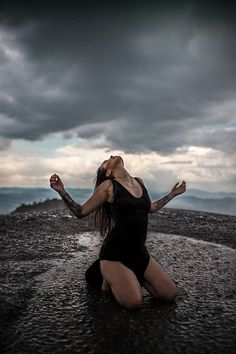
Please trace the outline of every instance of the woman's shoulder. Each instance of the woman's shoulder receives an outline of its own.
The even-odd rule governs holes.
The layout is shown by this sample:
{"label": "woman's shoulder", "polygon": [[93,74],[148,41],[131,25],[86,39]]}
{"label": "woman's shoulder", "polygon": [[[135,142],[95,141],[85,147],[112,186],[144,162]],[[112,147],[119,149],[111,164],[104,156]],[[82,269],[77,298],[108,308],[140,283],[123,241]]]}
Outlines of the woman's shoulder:
{"label": "woman's shoulder", "polygon": [[104,181],[98,186],[101,190],[102,189],[106,190],[112,187],[113,185],[110,179],[108,179]]}
{"label": "woman's shoulder", "polygon": [[114,187],[112,181],[110,179],[106,179],[108,180],[103,181],[96,189],[97,192],[106,193],[107,193],[109,197],[113,194]]}
{"label": "woman's shoulder", "polygon": [[112,203],[113,202],[117,192],[117,186],[115,179],[108,179],[103,182],[104,188],[106,188],[108,192],[108,200],[106,200],[110,203]]}
{"label": "woman's shoulder", "polygon": [[133,177],[142,183],[144,186],[144,184],[143,180],[139,177]]}
{"label": "woman's shoulder", "polygon": [[144,182],[142,178],[138,177],[133,177],[141,184],[141,188],[142,186],[147,193],[148,193],[147,187],[146,187]]}

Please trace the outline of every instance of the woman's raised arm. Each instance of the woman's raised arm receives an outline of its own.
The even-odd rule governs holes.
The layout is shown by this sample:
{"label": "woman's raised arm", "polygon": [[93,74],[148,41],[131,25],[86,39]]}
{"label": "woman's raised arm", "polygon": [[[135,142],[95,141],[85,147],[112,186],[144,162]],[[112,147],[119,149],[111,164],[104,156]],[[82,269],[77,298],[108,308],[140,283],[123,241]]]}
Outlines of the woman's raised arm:
{"label": "woman's raised arm", "polygon": [[161,209],[165,205],[172,199],[176,196],[185,192],[186,188],[186,184],[185,181],[182,181],[182,182],[178,187],[176,186],[180,183],[178,181],[171,190],[171,192],[162,198],[158,200],[151,203],[151,206],[149,212],[152,213],[153,213]]}
{"label": "woman's raised arm", "polygon": [[50,177],[50,186],[59,193],[61,197],[66,204],[69,209],[80,219],[84,218],[105,202],[107,201],[109,194],[109,188],[111,188],[112,184],[110,180],[105,181],[98,186],[91,197],[82,205],[81,205],[74,201],[65,189],[63,183],[58,175],[55,174]]}

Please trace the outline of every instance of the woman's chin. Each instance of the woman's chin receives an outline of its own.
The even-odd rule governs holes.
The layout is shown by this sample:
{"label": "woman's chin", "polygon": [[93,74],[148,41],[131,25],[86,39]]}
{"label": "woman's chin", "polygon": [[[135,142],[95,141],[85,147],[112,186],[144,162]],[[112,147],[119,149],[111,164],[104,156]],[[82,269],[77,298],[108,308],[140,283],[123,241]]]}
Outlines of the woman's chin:
{"label": "woman's chin", "polygon": [[121,156],[118,156],[119,160],[121,161],[123,166],[124,166],[124,162]]}

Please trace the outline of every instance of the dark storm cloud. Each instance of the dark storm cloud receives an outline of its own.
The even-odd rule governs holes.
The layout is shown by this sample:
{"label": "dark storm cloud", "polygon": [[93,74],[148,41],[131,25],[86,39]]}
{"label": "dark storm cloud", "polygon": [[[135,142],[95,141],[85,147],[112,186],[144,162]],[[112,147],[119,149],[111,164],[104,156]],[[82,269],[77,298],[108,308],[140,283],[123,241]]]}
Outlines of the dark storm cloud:
{"label": "dark storm cloud", "polygon": [[227,131],[227,130],[222,129],[218,129],[213,132],[206,134],[207,133],[198,134],[200,135],[195,138],[195,145],[198,146],[210,146],[210,147],[230,153],[236,151],[236,129]]}
{"label": "dark storm cloud", "polygon": [[[6,139],[20,139],[33,140],[42,139],[51,132],[64,132],[64,138],[69,137],[72,130],[84,138],[93,140],[103,133],[110,148],[122,149],[126,152],[138,152],[152,150],[165,154],[173,151],[178,147],[191,144],[219,148],[229,152],[234,150],[233,132],[229,130],[209,138],[207,133],[200,134],[198,130],[210,124],[228,124],[232,118],[227,113],[227,109],[220,115],[212,114],[209,109],[215,102],[224,106],[235,97],[236,81],[235,56],[236,58],[235,29],[231,8],[222,3],[182,1],[178,2],[140,2],[131,2],[127,5],[96,2],[89,5],[85,2],[71,2],[54,5],[41,2],[3,4],[1,9],[0,66],[1,73],[0,100],[0,135]],[[217,143],[217,136],[227,140],[225,144]]]}

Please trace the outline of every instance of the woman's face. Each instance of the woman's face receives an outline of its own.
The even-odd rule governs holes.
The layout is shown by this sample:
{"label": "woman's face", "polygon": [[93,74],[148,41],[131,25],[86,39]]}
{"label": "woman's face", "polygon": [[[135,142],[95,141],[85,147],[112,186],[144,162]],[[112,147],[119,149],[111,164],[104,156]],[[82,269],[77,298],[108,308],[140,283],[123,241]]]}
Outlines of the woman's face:
{"label": "woman's face", "polygon": [[120,165],[124,166],[124,163],[122,158],[120,157],[122,156],[113,156],[111,155],[109,159],[102,161],[104,162],[100,165],[106,170],[109,169],[113,169],[118,166]]}

